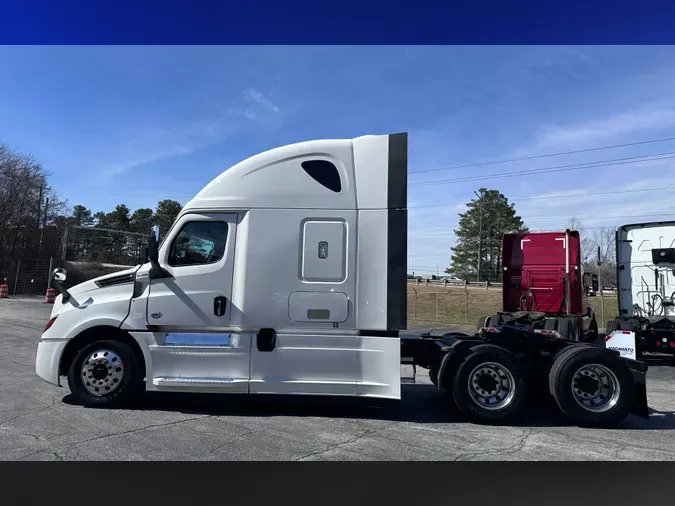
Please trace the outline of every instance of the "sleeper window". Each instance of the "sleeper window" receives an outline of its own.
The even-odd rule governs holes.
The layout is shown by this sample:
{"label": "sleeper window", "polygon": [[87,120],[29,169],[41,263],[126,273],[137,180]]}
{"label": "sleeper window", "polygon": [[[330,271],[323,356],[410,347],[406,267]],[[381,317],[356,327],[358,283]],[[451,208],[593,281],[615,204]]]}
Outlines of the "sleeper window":
{"label": "sleeper window", "polygon": [[196,221],[186,223],[172,242],[168,261],[169,265],[177,267],[183,266],[209,264],[218,262],[224,255],[228,229],[227,223],[212,221]]}
{"label": "sleeper window", "polygon": [[300,163],[305,172],[317,182],[326,188],[336,193],[341,192],[342,186],[339,172],[337,168],[332,162],[325,160],[310,160]]}

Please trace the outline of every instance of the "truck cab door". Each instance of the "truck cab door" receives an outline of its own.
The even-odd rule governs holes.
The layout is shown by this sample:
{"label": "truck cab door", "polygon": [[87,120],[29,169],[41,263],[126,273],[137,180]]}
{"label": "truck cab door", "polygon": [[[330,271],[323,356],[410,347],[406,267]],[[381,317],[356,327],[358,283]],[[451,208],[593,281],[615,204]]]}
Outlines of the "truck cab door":
{"label": "truck cab door", "polygon": [[206,328],[228,327],[230,321],[233,268],[237,218],[237,214],[186,214],[179,218],[161,245],[159,252],[159,264],[167,275],[150,281],[146,320],[149,325],[163,327],[172,332],[195,331]]}

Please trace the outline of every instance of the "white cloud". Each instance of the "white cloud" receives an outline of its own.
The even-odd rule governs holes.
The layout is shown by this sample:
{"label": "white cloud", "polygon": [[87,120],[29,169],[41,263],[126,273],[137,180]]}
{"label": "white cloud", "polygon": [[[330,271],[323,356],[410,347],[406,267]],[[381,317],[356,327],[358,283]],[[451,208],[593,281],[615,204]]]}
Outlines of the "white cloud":
{"label": "white cloud", "polygon": [[243,92],[247,100],[251,101],[257,104],[262,107],[270,109],[277,113],[280,112],[278,107],[267,98],[259,91],[253,88],[248,88]]}
{"label": "white cloud", "polygon": [[547,126],[538,136],[536,143],[537,148],[559,147],[572,146],[577,148],[595,144],[599,145],[610,140],[635,134],[645,131],[651,131],[675,127],[675,108],[654,108],[649,107],[618,114],[613,114],[603,118],[566,126]]}
{"label": "white cloud", "polygon": [[211,114],[197,120],[176,122],[170,127],[149,127],[138,129],[130,129],[126,140],[112,147],[109,151],[112,155],[112,161],[92,163],[100,169],[96,171],[101,177],[100,184],[108,184],[111,179],[134,168],[177,156],[185,156],[222,141],[240,129],[240,120],[232,118],[239,116],[263,126],[267,124],[265,118],[261,115],[261,111],[270,110],[276,114],[280,112],[279,107],[266,98],[264,94],[253,88],[249,88],[242,92],[244,103],[234,107],[222,108],[219,103],[212,100],[202,99],[201,103],[208,106]]}

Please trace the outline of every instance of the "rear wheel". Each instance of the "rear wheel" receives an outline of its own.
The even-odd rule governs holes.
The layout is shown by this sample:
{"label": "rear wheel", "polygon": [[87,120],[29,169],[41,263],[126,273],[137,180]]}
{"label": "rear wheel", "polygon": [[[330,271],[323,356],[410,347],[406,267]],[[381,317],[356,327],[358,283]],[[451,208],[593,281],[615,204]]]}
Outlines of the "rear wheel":
{"label": "rear wheel", "polygon": [[71,364],[68,373],[68,381],[70,389],[78,402],[88,407],[101,407],[108,408],[121,406],[130,402],[142,391],[142,379],[138,361],[131,347],[121,342],[115,341],[98,341],[85,346],[78,354]]}
{"label": "rear wheel", "polygon": [[635,387],[631,372],[621,358],[600,348],[586,345],[572,347],[559,353],[553,364],[549,376],[549,389],[559,407],[569,420],[579,426],[594,427],[612,427],[622,421],[631,411],[635,396]]}
{"label": "rear wheel", "polygon": [[452,394],[458,408],[471,422],[486,424],[499,424],[511,422],[519,416],[525,399],[525,385],[520,360],[513,354],[504,348],[494,345],[484,344],[472,347],[467,351],[456,371],[453,381]]}

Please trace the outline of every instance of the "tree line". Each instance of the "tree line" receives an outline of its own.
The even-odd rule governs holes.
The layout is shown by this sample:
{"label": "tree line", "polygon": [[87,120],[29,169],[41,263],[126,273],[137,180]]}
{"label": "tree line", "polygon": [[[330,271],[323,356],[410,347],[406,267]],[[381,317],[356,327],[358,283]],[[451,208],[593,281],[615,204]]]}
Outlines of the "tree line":
{"label": "tree line", "polygon": [[[14,150],[0,142],[0,276],[4,276],[20,261],[46,259],[63,256],[63,248],[65,243],[67,260],[72,255],[86,254],[84,260],[109,261],[112,254],[112,264],[136,259],[144,249],[128,232],[148,235],[153,224],[159,224],[161,230],[167,230],[181,210],[181,204],[174,200],[161,200],[154,209],[143,208],[132,211],[124,204],[119,204],[111,212],[93,211],[81,205],[70,206],[49,183],[49,174],[33,156]],[[113,232],[88,232],[75,227],[102,228]]]}
{"label": "tree line", "polygon": [[[446,269],[446,273],[455,275],[458,279],[500,282],[502,273],[501,266],[501,247],[504,233],[525,232],[529,230],[523,220],[517,213],[514,205],[500,191],[481,188],[475,193],[476,197],[467,203],[465,212],[459,214],[458,228],[454,231],[457,238],[456,244],[451,249],[451,266]],[[580,233],[582,262],[586,272],[599,273],[604,286],[610,286],[616,282],[615,246],[614,230],[610,228],[595,228],[591,231],[587,231],[580,220],[572,217],[565,223],[565,228],[576,230]],[[597,253],[599,249],[601,266],[597,265]]]}

